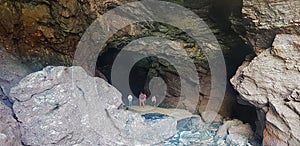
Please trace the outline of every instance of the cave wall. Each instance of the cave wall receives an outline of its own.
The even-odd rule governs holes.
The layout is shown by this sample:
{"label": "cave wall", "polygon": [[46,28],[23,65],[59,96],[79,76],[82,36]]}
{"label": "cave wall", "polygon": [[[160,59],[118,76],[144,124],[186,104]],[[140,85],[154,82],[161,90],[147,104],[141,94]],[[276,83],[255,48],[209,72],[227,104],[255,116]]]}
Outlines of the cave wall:
{"label": "cave wall", "polygon": [[75,51],[77,44],[85,30],[98,16],[104,13],[109,9],[130,1],[131,0],[126,0],[110,1],[106,0],[102,1],[88,0],[31,0],[0,0],[0,42],[5,48],[21,57],[24,62],[41,64],[42,66],[51,65],[70,65],[72,61],[72,56]]}
{"label": "cave wall", "polygon": [[263,1],[251,0],[243,0],[243,6],[241,11],[242,13],[242,17],[229,17],[233,25],[232,26],[236,32],[238,32],[248,45],[249,45],[254,49],[257,54],[260,54],[264,50],[271,47],[273,41],[277,33],[278,34],[300,34],[300,28],[299,30],[300,20],[300,0],[267,0]]}
{"label": "cave wall", "polygon": [[[20,57],[24,63],[28,64],[34,70],[38,70],[47,65],[71,65],[73,56],[78,42],[86,29],[95,19],[103,14],[110,9],[131,1],[132,0],[106,0],[102,1],[88,0],[57,0],[53,1],[47,0],[18,0],[14,1],[10,0],[0,0],[0,42],[8,51],[13,53]],[[214,0],[205,0],[196,2],[191,0],[168,0],[184,6],[190,9],[202,18],[209,26],[216,36],[221,46],[226,58],[235,58],[232,60],[228,59],[227,65],[233,70],[241,63],[241,59],[248,53],[245,45],[239,45],[244,43],[236,34],[232,32],[228,18],[234,13],[238,17],[241,7],[241,1],[236,0],[231,3],[227,1],[222,2]],[[166,29],[168,30],[169,38],[173,40],[181,40],[183,46],[191,51],[191,56],[197,49],[193,41],[180,31],[167,26],[148,23],[144,25],[137,25],[133,27],[128,27],[114,37],[107,43],[109,48],[121,48],[133,39],[149,35],[162,36],[166,36]],[[207,63],[198,55],[192,56],[198,59],[198,68],[201,87],[201,98],[205,99],[199,106],[200,110],[205,108],[211,87],[210,86],[210,75]],[[231,105],[234,101],[234,95],[229,90],[226,94],[226,101],[224,104],[224,115],[230,115],[231,111]],[[237,51],[239,52],[233,55]]]}

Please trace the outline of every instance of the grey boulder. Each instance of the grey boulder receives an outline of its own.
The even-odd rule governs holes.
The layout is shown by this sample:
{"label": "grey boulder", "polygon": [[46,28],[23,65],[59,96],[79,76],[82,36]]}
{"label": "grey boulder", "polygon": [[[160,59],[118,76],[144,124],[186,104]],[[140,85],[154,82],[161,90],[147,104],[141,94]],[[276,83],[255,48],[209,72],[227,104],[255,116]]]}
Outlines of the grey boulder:
{"label": "grey boulder", "polygon": [[21,123],[22,135],[22,141],[27,145],[127,145],[156,144],[176,134],[176,119],[172,118],[161,119],[154,122],[148,122],[139,114],[124,110],[120,92],[102,79],[88,76],[86,72],[80,67],[47,67],[40,71],[29,75],[20,81],[18,85],[11,90],[10,95],[17,99],[13,107],[17,117]]}

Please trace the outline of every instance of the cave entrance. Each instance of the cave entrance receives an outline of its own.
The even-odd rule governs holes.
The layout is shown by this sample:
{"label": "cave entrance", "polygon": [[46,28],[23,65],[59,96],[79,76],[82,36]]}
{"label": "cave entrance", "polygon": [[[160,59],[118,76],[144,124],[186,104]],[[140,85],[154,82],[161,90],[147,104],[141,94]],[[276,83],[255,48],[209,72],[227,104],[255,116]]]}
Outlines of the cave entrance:
{"label": "cave entrance", "polygon": [[[152,97],[154,94],[157,98],[157,104],[164,106],[172,106],[164,102],[165,97],[172,98],[179,98],[180,94],[180,80],[175,68],[169,63],[165,60],[154,56],[150,56],[137,61],[134,65],[130,70],[129,77],[121,77],[124,78],[128,78],[129,80],[130,92],[120,87],[115,86],[122,94],[123,103],[128,104],[127,96],[131,91],[136,99],[141,92],[145,93],[148,97]],[[96,70],[95,75],[104,79],[112,85],[111,74],[112,68],[114,61],[118,54],[122,50],[115,48],[111,47],[107,47],[104,52],[101,53],[98,57]],[[138,105],[138,100],[135,100],[133,104]],[[151,100],[147,100],[146,103],[149,102],[150,105]],[[175,105],[178,103],[177,102],[171,103]],[[151,82],[156,85],[151,85]],[[127,68],[125,65],[123,69]]]}
{"label": "cave entrance", "polygon": [[[232,25],[230,21],[231,17],[239,18],[241,14],[242,0],[236,0],[232,3],[230,3],[226,0],[225,2],[221,1],[213,0],[213,3],[207,2],[210,8],[209,10],[203,9],[204,11],[198,11],[202,10],[202,6],[191,8],[200,16],[204,16],[205,21],[214,32],[221,45],[227,66],[228,79],[234,75],[237,68],[243,61],[247,54],[253,54],[251,48],[236,34],[232,28]],[[125,29],[123,30],[128,30],[120,33],[117,38],[114,38],[116,41],[109,42],[103,53],[99,56],[97,64],[97,69],[104,74],[103,76],[107,78],[108,82],[111,83],[111,70],[114,59],[123,47],[129,42],[140,37],[151,36],[164,36],[172,40],[180,40],[188,44],[186,49],[193,48],[195,47],[189,45],[194,43],[189,37],[184,35],[181,31],[166,25],[155,23],[144,23],[146,24],[139,25]],[[178,80],[175,75],[169,72],[165,72],[160,68],[150,68],[153,66],[152,62],[156,62],[153,59],[145,58],[136,63],[135,65],[131,70],[129,77],[130,88],[134,95],[138,97],[139,92],[143,91],[149,94],[148,82],[154,77],[162,77],[167,85],[167,97],[178,97],[176,90],[171,88],[175,82],[169,82],[168,78],[173,78],[174,80]],[[227,92],[229,95],[228,105],[224,104],[228,108],[230,108],[228,116],[232,118],[238,118],[246,123],[250,123],[255,131],[255,121],[257,120],[256,109],[250,105],[242,105],[238,103],[236,97],[239,95],[234,91],[229,82]],[[126,97],[128,93],[122,91],[123,97],[123,102],[127,103]],[[165,102],[169,104],[173,102],[177,105],[177,98]],[[171,107],[163,103],[159,106],[167,107]],[[155,73],[149,76],[154,69]],[[116,42],[117,41],[121,43]]]}

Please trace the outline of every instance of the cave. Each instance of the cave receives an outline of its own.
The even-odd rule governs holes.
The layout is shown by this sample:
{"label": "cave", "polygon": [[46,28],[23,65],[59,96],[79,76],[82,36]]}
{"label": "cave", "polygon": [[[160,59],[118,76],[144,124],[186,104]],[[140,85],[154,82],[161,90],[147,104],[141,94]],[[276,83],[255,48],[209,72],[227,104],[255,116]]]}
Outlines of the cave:
{"label": "cave", "polygon": [[[216,30],[214,31],[215,35],[222,46],[223,52],[225,58],[227,71],[227,75],[228,81],[234,74],[237,69],[247,57],[251,59],[255,54],[250,46],[247,45],[235,32],[231,27],[230,19],[233,17],[241,17],[242,0],[237,0],[233,2],[225,1],[214,1],[210,4],[204,3],[206,5],[210,5],[207,15],[203,15],[202,11],[199,12],[195,10],[203,9],[203,2],[197,6],[197,5],[189,6],[188,1],[182,4],[197,12],[199,16],[202,16],[211,29]],[[140,92],[145,92],[146,94],[152,96],[148,85],[150,80],[155,77],[161,77],[166,82],[167,90],[166,99],[159,104],[160,107],[174,107],[178,102],[180,94],[180,85],[179,89],[172,89],[172,84],[175,82],[168,82],[165,77],[167,72],[162,73],[160,70],[169,70],[165,68],[161,69],[162,65],[158,62],[159,58],[149,57],[138,61],[131,70],[130,73],[129,80],[130,88],[135,97],[138,97]],[[105,51],[100,53],[97,60],[96,75],[106,79],[111,84],[111,71],[114,60],[122,48],[132,40],[149,35],[154,35],[149,32],[135,36],[133,35],[128,35],[125,27],[118,36],[113,38],[111,42],[106,44]],[[257,109],[249,103],[245,104],[240,104],[237,100],[238,94],[228,82],[227,88],[226,92],[230,95],[230,99],[231,109],[229,109],[229,114],[224,114],[232,118],[239,119],[245,123],[250,123],[252,128],[256,133],[256,139],[261,140],[262,136],[262,130],[256,131],[257,128],[256,122],[258,121],[257,113]],[[139,26],[145,28],[149,31],[161,33],[158,28],[167,26],[164,24],[158,23],[144,23]],[[122,89],[119,89],[123,95],[122,99],[125,104],[127,104],[127,98],[128,92],[122,92]],[[180,81],[176,73],[173,72],[172,77],[173,81]],[[171,25],[166,27],[169,29],[174,29]],[[180,33],[179,37],[185,36]],[[174,38],[170,38],[176,40],[178,38]],[[102,75],[97,74],[98,71]]]}
{"label": "cave", "polygon": [[[7,19],[0,20],[0,42],[5,50],[16,56],[20,56],[22,62],[30,67],[32,71],[38,71],[49,65],[57,66],[61,65],[66,66],[72,66],[72,59],[77,44],[85,30],[98,15],[102,15],[107,11],[123,4],[123,1],[102,1],[94,5],[99,5],[99,12],[87,12],[90,6],[90,2],[74,0],[74,7],[67,4],[63,4],[50,1],[21,1],[9,2],[5,0],[0,4],[5,3],[8,9],[3,10],[3,14],[10,11],[10,9],[16,13],[11,21]],[[180,108],[191,111],[191,113],[199,115],[206,107],[206,101],[209,96],[207,92],[208,88],[201,89],[198,100],[193,101],[196,106],[192,111],[186,104],[179,105],[181,101],[180,93],[182,88],[180,82],[179,71],[167,60],[154,56],[146,57],[136,61],[134,65],[130,70],[128,78],[130,92],[126,89],[113,83],[112,78],[112,70],[115,59],[126,46],[133,41],[145,37],[153,36],[166,38],[179,44],[189,53],[190,57],[197,68],[201,86],[210,86],[211,82],[209,78],[211,74],[209,66],[201,49],[191,37],[181,30],[171,25],[158,22],[147,22],[134,23],[133,25],[125,27],[109,38],[102,52],[98,56],[95,71],[95,76],[102,78],[115,87],[122,93],[122,101],[126,107],[128,104],[127,95],[132,92],[135,101],[134,105],[138,105],[138,97],[141,92],[146,93],[150,99],[154,94],[151,83],[159,83],[162,91],[165,91],[158,100],[158,107],[167,108]],[[262,47],[262,50],[270,48],[276,34],[285,32],[286,28],[288,33],[294,33],[292,27],[267,29],[263,30],[251,23],[246,27],[238,26],[251,22],[241,17],[247,17],[242,12],[243,0],[203,0],[199,1],[191,0],[164,0],[177,3],[187,8],[192,11],[204,20],[216,37],[222,49],[226,65],[227,81],[225,100],[219,112],[226,119],[238,119],[244,123],[249,123],[255,135],[254,139],[262,144],[263,134],[265,128],[265,112],[258,106],[254,103],[245,101],[233,87],[229,81],[235,74],[238,69],[243,63],[252,61],[253,58],[260,53],[255,49]],[[40,11],[47,14],[37,15],[37,22],[29,16]],[[283,101],[287,103],[294,101],[292,97],[284,97]],[[3,100],[11,109],[13,103],[7,99]],[[298,91],[288,91],[295,96],[299,96]],[[271,109],[269,103],[265,103],[262,107]],[[289,22],[290,25],[298,24],[297,20],[294,22]],[[69,10],[78,8],[79,12]],[[8,27],[2,22],[7,20]],[[250,43],[257,43],[256,48]],[[243,22],[236,22],[242,18]],[[151,104],[149,99],[146,104]],[[199,54],[194,55],[199,50]],[[128,66],[123,66],[125,70]],[[124,0],[124,4],[128,1]],[[36,22],[31,24],[28,22]],[[0,93],[4,94],[3,90]],[[53,17],[63,15],[60,17]],[[299,28],[297,32],[299,35]]]}
{"label": "cave", "polygon": [[[121,87],[117,87],[122,93],[122,99],[124,103],[128,104],[127,96],[131,91],[135,98],[137,98],[141,92],[145,93],[149,97],[153,96],[153,93],[151,93],[150,85],[149,84],[152,79],[157,78],[161,79],[166,85],[166,97],[174,98],[178,98],[180,95],[180,91],[172,89],[172,82],[168,82],[166,75],[167,76],[172,76],[172,80],[180,81],[179,80],[178,74],[175,72],[170,73],[170,70],[177,70],[163,58],[159,58],[155,56],[151,56],[142,59],[136,62],[130,70],[129,77],[128,76],[129,82],[130,90],[129,92]],[[120,51],[120,49],[109,47],[98,57],[96,70],[95,75],[103,78],[109,82],[110,84],[114,85],[111,80],[112,76],[111,77],[112,66],[116,57]],[[164,98],[160,98],[163,100],[158,100],[158,106],[169,106],[164,103]],[[175,85],[180,88],[180,83]],[[165,62],[164,66],[159,62]]]}

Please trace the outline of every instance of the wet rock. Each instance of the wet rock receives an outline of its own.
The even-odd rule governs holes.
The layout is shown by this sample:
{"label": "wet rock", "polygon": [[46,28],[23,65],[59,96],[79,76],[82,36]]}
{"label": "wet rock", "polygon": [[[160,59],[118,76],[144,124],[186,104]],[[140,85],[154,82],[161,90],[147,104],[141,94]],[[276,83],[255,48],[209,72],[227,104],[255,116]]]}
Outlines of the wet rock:
{"label": "wet rock", "polygon": [[[178,121],[179,127],[178,132],[176,135],[164,142],[166,146],[167,145],[216,145],[223,142],[216,143],[215,139],[215,134],[217,130],[220,125],[220,123],[216,123],[206,124],[202,121],[201,122],[201,118],[187,118],[189,119],[185,119]],[[226,145],[224,139],[223,141],[224,145]]]}
{"label": "wet rock", "polygon": [[[0,141],[0,145],[5,146],[21,146],[21,134],[19,126],[17,122],[13,117],[11,110],[1,101],[0,102]],[[0,94],[2,97],[1,93]]]}
{"label": "wet rock", "polygon": [[265,144],[271,143],[276,144],[300,145],[299,124],[300,117],[299,110],[300,106],[297,97],[297,92],[300,86],[299,81],[300,72],[299,67],[300,61],[299,57],[300,53],[299,49],[300,35],[293,35],[281,34],[277,35],[273,43],[273,48],[263,52],[254,59],[248,66],[243,69],[241,73],[235,75],[231,80],[231,82],[244,100],[246,100],[257,107],[263,109],[266,114],[266,123],[265,136]]}
{"label": "wet rock", "polygon": [[22,135],[22,141],[27,145],[124,145],[147,144],[153,144],[158,143],[172,136],[176,133],[176,119],[168,117],[161,119],[155,120],[155,122],[148,122],[139,114],[118,108],[123,105],[120,92],[103,80],[104,79],[90,77],[81,67],[47,67],[40,71],[29,75],[20,81],[18,85],[11,90],[10,95],[18,100],[13,106],[16,116],[21,123]]}

